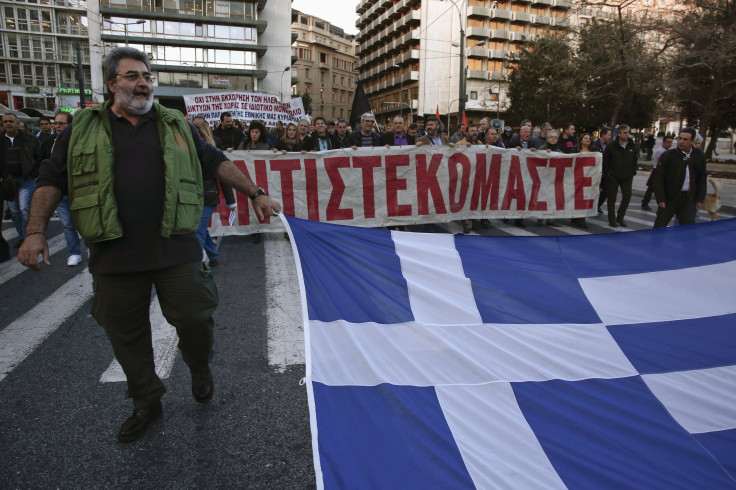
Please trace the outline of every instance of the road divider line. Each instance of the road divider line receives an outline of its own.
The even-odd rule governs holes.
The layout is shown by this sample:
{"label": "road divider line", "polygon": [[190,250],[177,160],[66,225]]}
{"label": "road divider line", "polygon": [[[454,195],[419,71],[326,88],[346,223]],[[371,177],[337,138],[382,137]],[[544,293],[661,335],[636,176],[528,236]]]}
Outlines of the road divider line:
{"label": "road divider line", "polygon": [[[10,261],[0,264],[0,284],[2,284],[28,269],[18,262],[16,257],[12,257]],[[52,256],[66,247],[66,243],[63,234],[54,237],[48,241],[49,251],[49,255]],[[41,267],[45,267],[44,263]]]}
{"label": "road divider line", "polygon": [[76,275],[35,307],[0,331],[0,382],[28,356],[47,338],[92,296],[92,280],[86,268],[80,273]]}
{"label": "road divider line", "polygon": [[[159,301],[156,296],[151,303],[151,323],[152,337],[156,370],[157,375],[162,379],[168,378],[172,371],[178,348],[178,336],[174,327],[168,323],[164,317],[160,307]],[[100,383],[121,382],[126,381],[125,375],[120,364],[114,358],[109,367],[102,375],[100,379]]]}

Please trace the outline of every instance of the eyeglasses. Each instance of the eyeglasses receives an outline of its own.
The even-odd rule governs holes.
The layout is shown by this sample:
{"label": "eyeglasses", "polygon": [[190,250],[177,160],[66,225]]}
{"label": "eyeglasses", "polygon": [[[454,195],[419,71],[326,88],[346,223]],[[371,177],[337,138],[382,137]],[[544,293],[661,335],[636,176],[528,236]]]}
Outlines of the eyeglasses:
{"label": "eyeglasses", "polygon": [[116,75],[124,78],[130,81],[136,81],[140,78],[143,78],[146,82],[150,84],[155,81],[155,77],[150,73],[146,72],[142,73],[137,71],[129,71],[125,73],[117,73]]}

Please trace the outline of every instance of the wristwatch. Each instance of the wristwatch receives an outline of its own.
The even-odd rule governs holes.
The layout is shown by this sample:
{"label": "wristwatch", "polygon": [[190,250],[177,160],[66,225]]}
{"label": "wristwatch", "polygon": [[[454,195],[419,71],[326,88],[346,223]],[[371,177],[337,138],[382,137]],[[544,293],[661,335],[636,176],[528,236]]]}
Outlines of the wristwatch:
{"label": "wristwatch", "polygon": [[250,200],[253,201],[260,196],[265,195],[266,195],[265,191],[261,188],[258,188],[258,190],[256,192],[249,196]]}

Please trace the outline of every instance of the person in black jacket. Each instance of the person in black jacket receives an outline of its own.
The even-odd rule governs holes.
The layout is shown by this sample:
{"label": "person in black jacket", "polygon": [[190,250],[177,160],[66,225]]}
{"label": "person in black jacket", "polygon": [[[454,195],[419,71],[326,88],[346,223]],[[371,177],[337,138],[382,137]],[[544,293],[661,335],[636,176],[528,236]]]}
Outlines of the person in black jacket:
{"label": "person in black jacket", "polygon": [[375,122],[375,119],[372,113],[368,112],[363,114],[361,117],[361,129],[355,131],[350,134],[351,147],[355,148],[360,147],[375,147],[381,145],[379,134],[373,131],[373,127]]}
{"label": "person in black jacket", "polygon": [[335,141],[334,135],[327,130],[327,123],[325,117],[319,116],[313,119],[313,123],[314,131],[304,139],[302,149],[305,151],[325,151],[340,148],[339,142]]}
{"label": "person in black jacket", "polygon": [[662,154],[652,176],[655,195],[658,205],[654,228],[666,227],[672,217],[676,215],[679,224],[694,224],[696,209],[702,205],[705,199],[707,185],[706,162],[704,153],[691,145],[696,133],[693,128],[685,128],[680,131],[676,148],[671,149]]}
{"label": "person in black jacket", "polygon": [[41,161],[41,146],[38,139],[31,134],[20,130],[19,121],[16,114],[8,113],[2,115],[2,127],[5,133],[0,140],[0,161],[4,164],[0,171],[0,177],[12,179],[13,187],[13,192],[7,192],[5,197],[11,210],[13,223],[20,238],[13,247],[19,248],[25,237],[25,230],[29,215],[31,199],[34,191]]}
{"label": "person in black jacket", "polygon": [[508,146],[509,148],[526,149],[535,149],[536,147],[534,142],[531,136],[532,135],[531,128],[528,126],[522,125],[520,128],[519,133],[513,136]]}
{"label": "person in black jacket", "polygon": [[213,136],[219,139],[221,143],[218,148],[225,151],[231,151],[238,148],[245,136],[242,130],[234,125],[231,113],[226,111],[221,114],[220,118],[221,124],[213,132]]}
{"label": "person in black jacket", "polygon": [[[608,219],[610,227],[626,226],[624,218],[632,193],[633,180],[637,170],[637,149],[633,140],[629,139],[630,126],[621,123],[618,128],[618,138],[606,146],[603,156],[603,173],[606,185],[606,190],[608,205]],[[615,204],[619,186],[621,190],[621,203],[616,214]]]}
{"label": "person in black jacket", "polygon": [[392,120],[392,132],[387,132],[381,136],[380,144],[386,146],[398,146],[415,145],[415,137],[408,134],[404,131],[405,121],[403,117],[397,114]]}

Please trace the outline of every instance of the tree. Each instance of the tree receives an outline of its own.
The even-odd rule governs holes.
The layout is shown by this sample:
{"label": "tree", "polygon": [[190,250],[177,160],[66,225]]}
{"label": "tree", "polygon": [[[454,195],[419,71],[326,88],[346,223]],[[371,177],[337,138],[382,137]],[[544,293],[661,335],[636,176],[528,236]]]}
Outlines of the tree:
{"label": "tree", "polygon": [[517,58],[516,68],[509,77],[510,114],[514,118],[528,117],[534,121],[551,120],[556,126],[571,120],[585,128],[595,128],[606,122],[612,123],[625,122],[631,126],[641,128],[650,126],[663,91],[661,83],[663,45],[654,47],[645,41],[647,33],[663,29],[660,19],[650,19],[645,15],[623,17],[620,9],[618,17],[609,17],[609,22],[592,22],[571,33],[569,38],[541,38],[523,47]]}
{"label": "tree", "polygon": [[306,92],[302,95],[301,96],[303,105],[305,113],[306,114],[311,116],[312,112],[312,98],[308,91]]}
{"label": "tree", "polygon": [[727,127],[736,126],[736,0],[686,0],[686,6],[692,8],[673,29],[676,35],[677,50],[670,60],[673,95],[682,114],[689,124],[698,127],[700,133],[705,139],[709,131],[712,137],[706,149],[707,158],[711,157],[720,132]]}
{"label": "tree", "polygon": [[658,17],[648,15],[648,10],[642,10],[633,15],[628,11],[624,16],[624,8],[630,5],[633,1],[624,1],[611,5],[604,2],[583,2],[589,6],[607,6],[616,8],[616,14],[606,22],[592,22],[582,27],[578,34],[578,51],[580,66],[588,75],[582,82],[581,87],[589,114],[599,122],[608,121],[612,124],[624,122],[635,128],[645,128],[651,125],[662,91],[662,56],[671,43],[666,37],[655,44],[648,39],[657,39],[654,34],[666,31],[667,23]]}
{"label": "tree", "polygon": [[581,107],[575,86],[575,69],[571,61],[573,54],[569,45],[564,39],[542,37],[522,47],[509,77],[509,95],[510,103],[509,114],[514,121],[528,118],[535,122],[554,121],[559,125],[574,120]]}

